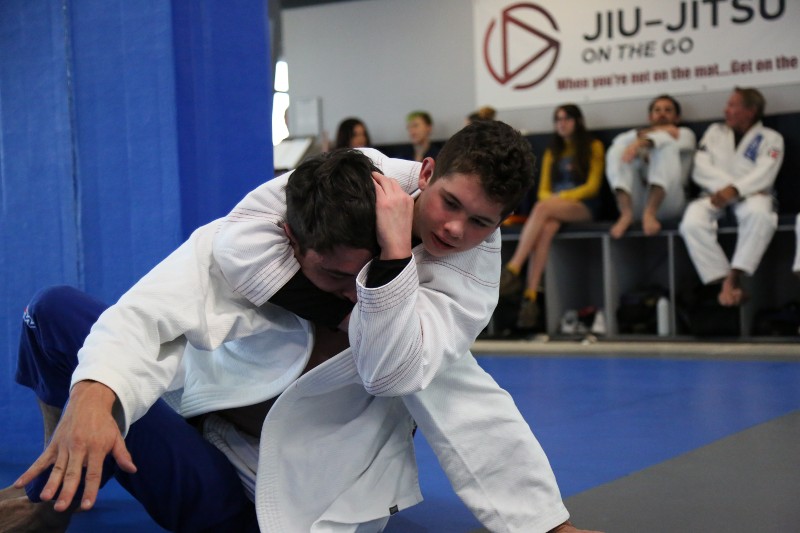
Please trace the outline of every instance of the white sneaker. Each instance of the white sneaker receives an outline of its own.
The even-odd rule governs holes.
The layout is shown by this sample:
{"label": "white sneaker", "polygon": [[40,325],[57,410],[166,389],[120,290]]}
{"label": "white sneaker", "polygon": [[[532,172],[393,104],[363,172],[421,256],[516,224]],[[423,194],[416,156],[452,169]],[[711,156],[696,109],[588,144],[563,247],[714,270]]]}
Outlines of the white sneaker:
{"label": "white sneaker", "polygon": [[560,330],[562,334],[568,334],[570,335],[578,333],[578,326],[580,323],[577,310],[567,310],[564,314],[560,322]]}

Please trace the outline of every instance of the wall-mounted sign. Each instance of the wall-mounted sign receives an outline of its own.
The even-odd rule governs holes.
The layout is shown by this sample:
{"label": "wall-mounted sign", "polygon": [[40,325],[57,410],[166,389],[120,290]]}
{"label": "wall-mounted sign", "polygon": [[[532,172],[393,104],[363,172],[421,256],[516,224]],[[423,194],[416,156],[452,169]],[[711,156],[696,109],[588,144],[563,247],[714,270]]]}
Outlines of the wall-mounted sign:
{"label": "wall-mounted sign", "polygon": [[662,93],[682,94],[727,89],[738,85],[759,87],[800,82],[800,2],[796,0],[594,0],[540,0],[516,2],[507,0],[473,0],[474,18],[477,104],[506,108],[549,106],[565,102],[607,101],[632,97],[649,97]]}

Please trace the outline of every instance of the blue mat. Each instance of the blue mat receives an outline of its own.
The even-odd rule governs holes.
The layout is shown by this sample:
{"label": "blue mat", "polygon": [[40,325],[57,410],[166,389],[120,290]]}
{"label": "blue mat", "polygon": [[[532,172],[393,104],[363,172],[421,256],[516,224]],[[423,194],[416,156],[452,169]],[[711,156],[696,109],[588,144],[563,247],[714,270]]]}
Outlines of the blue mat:
{"label": "blue mat", "polygon": [[[564,498],[624,476],[800,408],[800,363],[772,362],[702,361],[651,359],[480,357],[479,362],[513,397],[549,456]],[[481,527],[453,492],[423,436],[416,435],[421,488],[426,501],[394,516],[386,530],[391,533],[466,532]],[[32,394],[15,404],[0,408],[0,427],[5,428],[0,440],[0,483],[9,484],[25,469],[41,447],[41,427]],[[134,501],[114,482],[102,491],[96,510],[76,516],[69,531],[162,532]]]}

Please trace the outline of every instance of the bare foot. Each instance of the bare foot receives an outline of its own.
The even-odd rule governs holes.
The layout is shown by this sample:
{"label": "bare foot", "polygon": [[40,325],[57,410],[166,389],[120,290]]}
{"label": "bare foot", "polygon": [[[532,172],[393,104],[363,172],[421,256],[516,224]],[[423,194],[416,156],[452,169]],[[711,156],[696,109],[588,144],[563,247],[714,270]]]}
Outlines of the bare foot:
{"label": "bare foot", "polygon": [[642,222],[643,230],[645,235],[650,236],[655,235],[660,232],[661,228],[661,224],[654,215],[647,213],[643,214]]}
{"label": "bare foot", "polygon": [[11,499],[22,497],[26,495],[24,488],[15,488],[13,485],[6,488],[0,490],[0,502]]}
{"label": "bare foot", "polygon": [[620,215],[617,221],[611,228],[609,232],[613,238],[618,239],[622,237],[627,230],[633,221],[632,216],[628,215]]}
{"label": "bare foot", "polygon": [[71,518],[71,513],[54,511],[52,502],[33,503],[25,496],[0,501],[0,532],[5,533],[62,533],[66,531]]}
{"label": "bare foot", "polygon": [[741,287],[737,276],[732,275],[728,275],[723,282],[718,298],[719,304],[726,307],[739,306],[745,298],[745,294]]}

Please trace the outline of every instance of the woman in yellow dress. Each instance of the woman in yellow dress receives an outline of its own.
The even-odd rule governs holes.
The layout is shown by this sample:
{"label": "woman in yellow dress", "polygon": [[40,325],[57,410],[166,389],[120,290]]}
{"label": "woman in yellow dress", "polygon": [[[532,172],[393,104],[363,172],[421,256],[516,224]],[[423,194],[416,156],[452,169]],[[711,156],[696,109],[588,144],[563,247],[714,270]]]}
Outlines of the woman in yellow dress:
{"label": "woman in yellow dress", "polygon": [[500,296],[507,296],[515,294],[522,290],[523,282],[520,274],[526,262],[530,260],[523,297],[517,320],[517,327],[521,329],[533,329],[537,327],[539,318],[539,308],[536,301],[550,246],[553,238],[564,222],[587,222],[593,220],[599,203],[598,199],[604,168],[604,148],[602,142],[591,137],[586,128],[580,108],[572,103],[558,106],[554,113],[554,134],[542,160],[537,202],[523,226],[518,244],[513,256],[503,269],[500,285]]}

